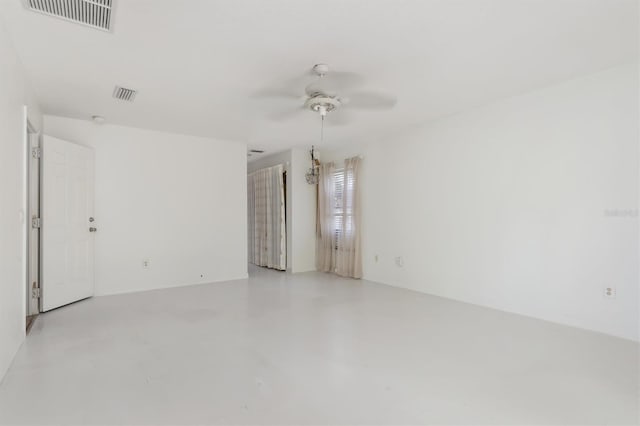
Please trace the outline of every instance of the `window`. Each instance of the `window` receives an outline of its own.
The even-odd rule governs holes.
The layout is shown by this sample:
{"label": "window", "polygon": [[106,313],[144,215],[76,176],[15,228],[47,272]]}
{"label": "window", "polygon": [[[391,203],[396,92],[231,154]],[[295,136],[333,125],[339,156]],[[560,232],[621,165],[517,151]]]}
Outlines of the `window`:
{"label": "window", "polygon": [[333,221],[334,247],[337,251],[340,238],[342,234],[349,235],[353,232],[354,221],[353,212],[353,201],[354,179],[353,174],[348,172],[344,168],[334,170],[334,189],[333,212]]}
{"label": "window", "polygon": [[338,248],[338,243],[340,235],[341,234],[344,222],[343,196],[344,188],[344,169],[336,169],[334,172],[334,189],[333,212],[334,216],[333,220],[334,248],[336,251]]}
{"label": "window", "polygon": [[317,271],[334,272],[342,276],[356,278],[362,278],[362,267],[359,224],[360,210],[358,183],[360,172],[360,157],[354,157],[345,160],[343,168],[336,169],[334,163],[322,164],[318,189],[318,210],[316,258]]}

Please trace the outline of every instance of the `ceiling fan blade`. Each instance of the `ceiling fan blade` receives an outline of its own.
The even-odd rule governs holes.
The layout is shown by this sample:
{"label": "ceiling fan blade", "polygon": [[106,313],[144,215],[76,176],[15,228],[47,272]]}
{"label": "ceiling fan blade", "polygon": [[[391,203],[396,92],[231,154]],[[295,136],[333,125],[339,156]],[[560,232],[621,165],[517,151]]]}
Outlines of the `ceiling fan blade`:
{"label": "ceiling fan blade", "polygon": [[271,113],[267,115],[267,118],[273,121],[284,121],[288,119],[292,118],[307,110],[304,106],[299,106],[301,107],[297,107],[284,110]]}
{"label": "ceiling fan blade", "polygon": [[349,97],[341,100],[350,108],[373,109],[391,109],[396,105],[397,99],[393,96],[382,93],[372,92],[354,92]]}
{"label": "ceiling fan blade", "polygon": [[255,92],[250,95],[250,99],[273,99],[275,98],[280,99],[284,99],[299,100],[302,94],[288,88],[282,88],[280,89],[262,89]]}
{"label": "ceiling fan blade", "polygon": [[342,110],[336,110],[338,111],[333,111],[327,114],[325,118],[325,123],[331,126],[342,126],[350,124],[352,122],[352,118],[350,114]]}
{"label": "ceiling fan blade", "polygon": [[331,71],[323,76],[318,78],[313,82],[307,86],[305,90],[308,95],[312,95],[316,93],[321,93],[333,96],[337,95],[340,92],[357,88],[363,85],[364,79],[362,75],[350,72],[333,72]]}

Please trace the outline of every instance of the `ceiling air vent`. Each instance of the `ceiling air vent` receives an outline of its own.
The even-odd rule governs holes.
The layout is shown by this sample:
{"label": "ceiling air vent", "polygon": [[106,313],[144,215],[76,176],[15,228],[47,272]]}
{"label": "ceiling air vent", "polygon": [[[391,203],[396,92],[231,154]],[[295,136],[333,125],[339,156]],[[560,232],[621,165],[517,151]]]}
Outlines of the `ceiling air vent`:
{"label": "ceiling air vent", "polygon": [[134,99],[137,93],[137,91],[132,89],[124,88],[125,87],[116,86],[114,91],[113,93],[113,97],[120,100],[132,102]]}
{"label": "ceiling air vent", "polygon": [[69,21],[81,24],[89,27],[106,31],[110,31],[113,6],[114,0],[22,0],[27,9],[63,19]]}
{"label": "ceiling air vent", "polygon": [[253,153],[255,153],[260,154],[265,152],[264,150],[252,149],[248,152]]}

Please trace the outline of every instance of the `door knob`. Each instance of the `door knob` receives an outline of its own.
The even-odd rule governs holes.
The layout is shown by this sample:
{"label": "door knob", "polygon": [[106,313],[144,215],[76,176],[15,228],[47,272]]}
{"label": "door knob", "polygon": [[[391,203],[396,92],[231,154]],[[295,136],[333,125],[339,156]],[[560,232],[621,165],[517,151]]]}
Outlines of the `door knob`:
{"label": "door knob", "polygon": [[94,227],[90,227],[89,230],[91,232],[96,232],[97,230],[98,229]]}

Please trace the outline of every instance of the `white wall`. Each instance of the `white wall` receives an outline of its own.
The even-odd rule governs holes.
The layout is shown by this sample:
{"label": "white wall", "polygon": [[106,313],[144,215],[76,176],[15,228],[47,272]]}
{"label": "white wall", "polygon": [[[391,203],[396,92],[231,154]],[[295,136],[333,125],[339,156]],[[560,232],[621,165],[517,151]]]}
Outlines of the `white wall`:
{"label": "white wall", "polygon": [[25,222],[26,168],[25,121],[24,106],[27,105],[30,122],[40,130],[42,126],[40,110],[21,65],[3,27],[0,24],[0,259],[0,379],[2,378],[25,336],[26,294],[26,261]]}
{"label": "white wall", "polygon": [[308,150],[294,147],[291,151],[292,160],[290,177],[289,181],[292,186],[292,249],[294,254],[292,268],[292,272],[296,273],[300,272],[315,271],[316,207],[316,186],[307,184],[305,174],[311,166],[310,154]]}
{"label": "white wall", "polygon": [[269,167],[279,164],[284,164],[287,172],[287,271],[294,273],[315,271],[315,234],[316,194],[315,186],[306,183],[305,175],[311,164],[309,150],[296,148],[290,150],[267,156],[249,163],[247,171],[252,172],[261,168]]}
{"label": "white wall", "polygon": [[[95,148],[96,161],[95,180],[96,247],[95,252],[96,295],[102,295],[243,278],[247,277],[246,190],[246,148],[245,144],[110,125],[97,125],[90,122],[46,115],[46,134]],[[143,268],[144,259],[150,259],[150,268]]]}
{"label": "white wall", "polygon": [[[626,66],[605,71],[432,122],[363,149],[363,221],[364,273],[366,279],[628,338],[638,339],[638,66]],[[324,161],[355,154],[351,152],[322,152]],[[605,285],[617,287],[617,298],[613,300],[602,297]],[[395,266],[396,256],[403,256],[404,267]]]}

